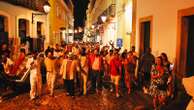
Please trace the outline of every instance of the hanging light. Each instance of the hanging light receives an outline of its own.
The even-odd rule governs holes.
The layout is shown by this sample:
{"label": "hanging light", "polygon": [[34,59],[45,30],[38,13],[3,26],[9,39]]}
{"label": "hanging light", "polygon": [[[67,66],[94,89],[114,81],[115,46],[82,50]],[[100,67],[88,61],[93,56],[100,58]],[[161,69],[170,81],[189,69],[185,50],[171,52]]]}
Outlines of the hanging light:
{"label": "hanging light", "polygon": [[76,29],[75,28],[74,33],[78,33],[78,30]]}
{"label": "hanging light", "polygon": [[103,15],[102,14],[101,19],[104,23],[105,22],[107,18],[107,16]]}
{"label": "hanging light", "polygon": [[34,19],[36,16],[40,16],[48,14],[50,12],[51,6],[48,2],[48,1],[44,3],[43,10],[44,8],[44,13],[32,13],[32,23],[34,23]]}
{"label": "hanging light", "polygon": [[49,13],[50,11],[51,5],[47,2],[49,1],[45,2],[45,3],[43,7],[45,13]]}
{"label": "hanging light", "polygon": [[92,25],[92,29],[96,28],[94,27],[96,26]]}

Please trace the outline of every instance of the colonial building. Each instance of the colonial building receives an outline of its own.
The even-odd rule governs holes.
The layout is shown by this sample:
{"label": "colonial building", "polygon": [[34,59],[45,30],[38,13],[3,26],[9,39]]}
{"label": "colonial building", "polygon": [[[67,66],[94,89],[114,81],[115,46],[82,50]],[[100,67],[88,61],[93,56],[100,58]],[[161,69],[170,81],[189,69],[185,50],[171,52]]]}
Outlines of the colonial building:
{"label": "colonial building", "polygon": [[[0,42],[9,42],[11,47],[18,46],[23,42],[29,41],[31,49],[31,50],[44,48],[48,45],[57,43],[61,43],[66,34],[65,30],[69,30],[67,29],[73,27],[73,6],[71,1],[69,0],[37,0],[2,0],[0,3]],[[49,3],[50,5],[50,11],[49,13],[45,13],[44,9],[43,9],[45,2]]]}
{"label": "colonial building", "polygon": [[[129,49],[131,45],[134,45],[134,39],[132,33],[132,2],[133,4],[132,0],[91,0],[87,11],[87,28],[89,28],[93,25],[99,29],[99,35],[101,40],[104,45],[108,44],[111,40],[112,43],[113,41],[116,47],[117,45],[117,40],[120,39],[122,40],[122,46]],[[103,20],[104,18],[104,22]]]}
{"label": "colonial building", "polygon": [[50,29],[50,44],[56,44],[56,43],[60,44],[62,42],[68,42],[69,38],[68,38],[70,34],[69,34],[70,32],[69,31],[73,29],[74,26],[73,21],[74,23],[73,10],[73,4],[71,0],[50,0],[50,2],[52,9],[50,13],[49,12]]}
{"label": "colonial building", "polygon": [[161,52],[165,52],[169,56],[169,60],[173,63],[177,64],[176,65],[177,74],[180,74],[181,76],[185,74],[194,73],[194,68],[193,70],[194,63],[192,63],[194,59],[194,47],[193,43],[194,39],[193,40],[194,30],[193,32],[194,26],[194,4],[193,0],[164,0],[160,1],[156,0],[136,0],[136,45],[139,49],[140,54],[144,52],[145,48],[150,47],[152,48],[152,51],[155,56],[159,56]]}
{"label": "colonial building", "polygon": [[[32,1],[26,0],[7,0],[5,1],[0,1],[0,30],[1,42],[6,42],[12,44],[11,47],[17,46],[24,42],[28,39],[30,42],[31,49],[36,48],[40,49],[41,47],[41,43],[44,39],[45,38],[49,36],[45,34],[49,32],[47,27],[46,25],[48,24],[46,20],[47,16],[46,14],[43,14],[43,4],[47,1],[43,0],[30,0]],[[43,16],[34,16],[32,15],[36,13],[37,14],[38,13],[42,15]]]}

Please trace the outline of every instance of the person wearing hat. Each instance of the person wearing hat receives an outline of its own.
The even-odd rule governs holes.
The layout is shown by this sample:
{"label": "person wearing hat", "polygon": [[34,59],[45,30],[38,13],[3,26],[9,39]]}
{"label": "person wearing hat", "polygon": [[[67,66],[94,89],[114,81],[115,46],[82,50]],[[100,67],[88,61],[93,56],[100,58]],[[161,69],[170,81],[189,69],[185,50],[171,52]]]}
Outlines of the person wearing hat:
{"label": "person wearing hat", "polygon": [[65,81],[65,83],[67,91],[67,95],[69,95],[73,97],[74,97],[74,81],[76,73],[78,70],[78,64],[77,60],[74,59],[74,57],[73,53],[70,52],[68,55],[68,59],[64,59],[61,66],[60,71],[60,73]]}
{"label": "person wearing hat", "polygon": [[40,66],[41,62],[45,61],[42,59],[44,58],[40,56],[39,57],[35,51],[33,54],[32,52],[32,56],[28,58],[26,66],[26,68],[30,68],[30,99],[33,100],[37,97],[35,96],[40,96],[42,92],[41,93],[42,89],[42,85],[41,70]]}

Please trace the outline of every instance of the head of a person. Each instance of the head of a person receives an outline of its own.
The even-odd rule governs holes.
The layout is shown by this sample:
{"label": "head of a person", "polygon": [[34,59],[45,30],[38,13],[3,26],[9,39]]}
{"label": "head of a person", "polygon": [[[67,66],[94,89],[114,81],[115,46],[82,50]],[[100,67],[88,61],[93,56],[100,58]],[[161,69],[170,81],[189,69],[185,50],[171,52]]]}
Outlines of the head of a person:
{"label": "head of a person", "polygon": [[59,44],[56,44],[55,47],[57,49],[59,49]]}
{"label": "head of a person", "polygon": [[124,60],[125,59],[127,58],[127,53],[125,52],[123,52],[121,56]]}
{"label": "head of a person", "polygon": [[48,46],[47,49],[50,49],[52,47]]}
{"label": "head of a person", "polygon": [[39,54],[37,57],[37,59],[41,62],[45,61],[44,60],[44,54]]}
{"label": "head of a person", "polygon": [[151,52],[151,48],[146,48],[145,53],[150,54]]}
{"label": "head of a person", "polygon": [[95,49],[94,52],[95,55],[99,55],[99,49]]}
{"label": "head of a person", "polygon": [[6,43],[2,43],[1,48],[1,50],[6,50],[7,48],[7,44]]}
{"label": "head of a person", "polygon": [[131,51],[134,52],[135,52],[135,46],[132,46]]}
{"label": "head of a person", "polygon": [[69,52],[68,54],[68,58],[69,60],[73,60],[74,58],[74,56],[72,52]]}
{"label": "head of a person", "polygon": [[86,56],[86,48],[83,47],[81,50],[81,56]]}
{"label": "head of a person", "polygon": [[161,56],[157,57],[155,61],[156,65],[162,66],[163,65],[163,61]]}
{"label": "head of a person", "polygon": [[53,56],[53,51],[51,50],[49,50],[47,56],[48,58],[52,58]]}
{"label": "head of a person", "polygon": [[115,49],[114,52],[114,57],[119,58],[119,49]]}
{"label": "head of a person", "polygon": [[112,55],[113,54],[113,50],[111,50],[113,49],[109,50],[109,54]]}
{"label": "head of a person", "polygon": [[20,49],[20,53],[21,53],[25,54],[25,50],[26,49],[22,48]]}
{"label": "head of a person", "polygon": [[163,61],[168,61],[168,58],[166,53],[161,53],[161,58],[162,56]]}
{"label": "head of a person", "polygon": [[3,55],[1,56],[2,62],[6,63],[7,61],[7,56],[5,55]]}
{"label": "head of a person", "polygon": [[36,50],[32,52],[32,57],[35,59],[37,59],[38,52]]}
{"label": "head of a person", "polygon": [[127,53],[127,49],[124,49],[123,53]]}

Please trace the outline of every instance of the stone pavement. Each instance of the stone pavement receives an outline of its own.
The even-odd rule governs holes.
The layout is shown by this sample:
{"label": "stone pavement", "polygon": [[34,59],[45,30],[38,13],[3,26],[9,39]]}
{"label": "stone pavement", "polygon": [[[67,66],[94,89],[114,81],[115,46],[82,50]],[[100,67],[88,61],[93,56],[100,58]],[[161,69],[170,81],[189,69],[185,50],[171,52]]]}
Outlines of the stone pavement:
{"label": "stone pavement", "polygon": [[120,98],[116,98],[114,93],[109,92],[108,89],[103,90],[101,93],[97,94],[90,94],[86,96],[77,96],[73,98],[69,96],[66,96],[64,91],[59,89],[58,88],[55,92],[55,96],[54,97],[50,97],[50,96],[45,94],[40,98],[33,101],[29,101],[29,95],[30,94],[26,93],[19,95],[16,96],[16,97],[5,100],[4,101],[0,103],[0,109],[3,110],[132,110],[139,106],[143,106],[147,108],[148,108],[148,110],[152,109],[152,102],[150,97],[146,95],[143,95],[143,93],[138,91],[133,92],[131,95],[123,94]]}

